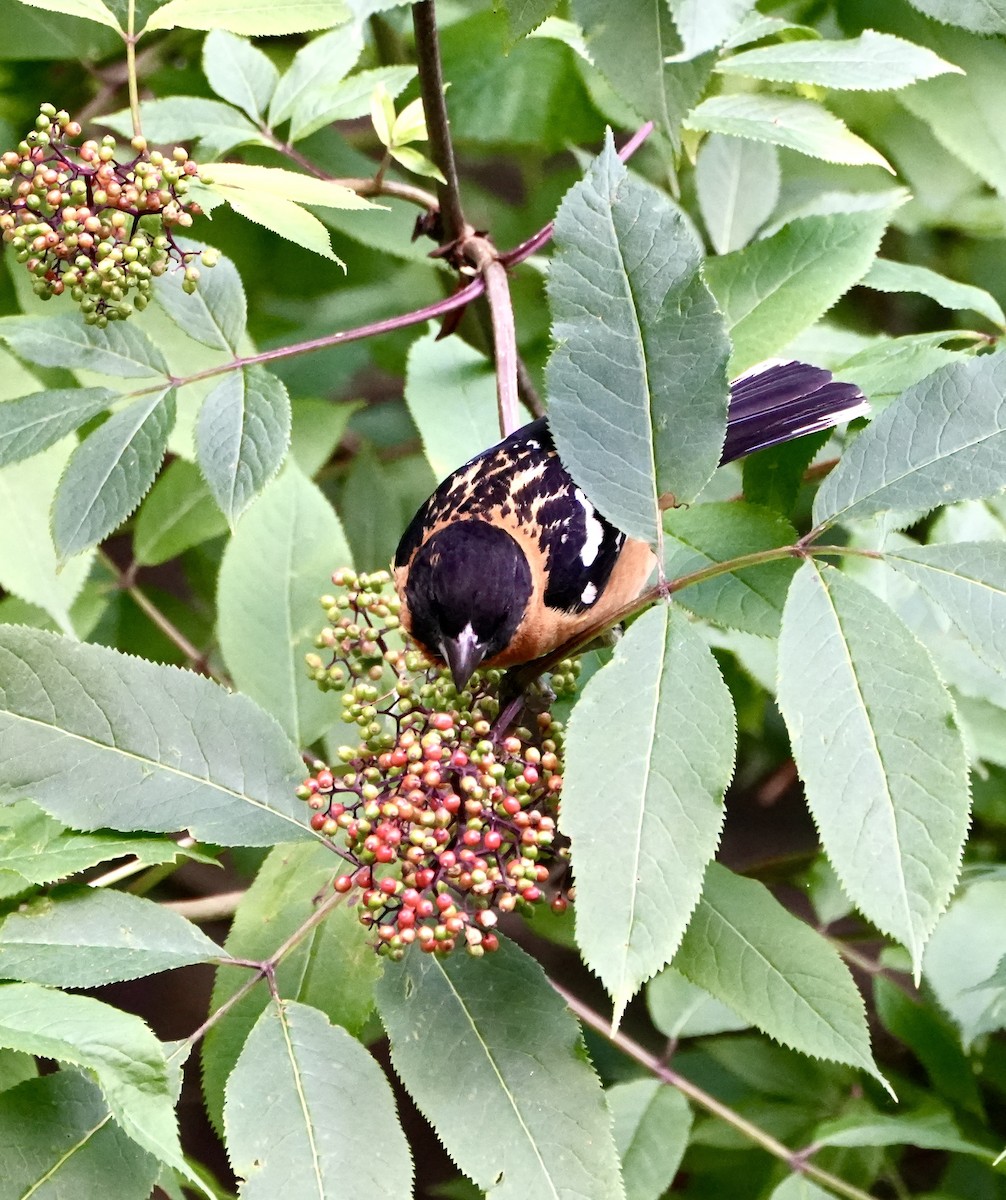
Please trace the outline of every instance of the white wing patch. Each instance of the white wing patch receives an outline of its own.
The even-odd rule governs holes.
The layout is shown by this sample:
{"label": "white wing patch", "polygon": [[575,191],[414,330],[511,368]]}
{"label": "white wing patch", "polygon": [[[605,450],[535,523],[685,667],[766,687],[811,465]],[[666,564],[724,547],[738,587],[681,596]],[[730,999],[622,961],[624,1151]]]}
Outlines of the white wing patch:
{"label": "white wing patch", "polygon": [[590,605],[596,600],[598,592],[595,583],[588,583],[581,594],[581,602],[586,605]]}
{"label": "white wing patch", "polygon": [[585,540],[580,552],[580,559],[585,566],[590,566],[596,559],[601,546],[604,534],[604,529],[601,523],[597,518],[596,511],[581,489],[576,488],[574,494],[584,513],[585,531]]}

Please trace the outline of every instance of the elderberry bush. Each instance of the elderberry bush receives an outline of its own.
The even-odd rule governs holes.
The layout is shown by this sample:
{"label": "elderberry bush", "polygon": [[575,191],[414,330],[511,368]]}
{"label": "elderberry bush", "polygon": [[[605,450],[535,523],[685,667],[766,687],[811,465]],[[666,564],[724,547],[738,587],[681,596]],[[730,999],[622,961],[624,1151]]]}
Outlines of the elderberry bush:
{"label": "elderberry bush", "polygon": [[[332,839],[351,868],[333,881],[336,891],[357,894],[360,922],[372,931],[377,950],[399,959],[413,942],[426,951],[445,954],[462,945],[476,957],[499,946],[495,929],[500,913],[528,912],[550,894],[554,910],[563,912],[568,902],[566,850],[557,844],[556,817],[562,782],[563,727],[547,710],[530,714],[521,702],[500,708],[501,671],[479,671],[459,694],[446,669],[433,666],[405,641],[398,618],[399,604],[387,572],[357,575],[342,569],[332,577],[340,593],[321,598],[331,624],[317,638],[318,653],[307,655],[310,674],[324,690],[342,690],[342,719],[359,730],[359,742],[340,746],[335,767],[318,761],[297,794],[313,808],[312,827]],[[551,678],[553,693],[574,690],[578,662],[562,662]]]}
{"label": "elderberry bush", "polygon": [[101,327],[146,308],[154,279],[172,267],[184,271],[183,290],[194,292],[199,276],[197,257],[206,267],[215,264],[215,251],[184,251],[175,240],[175,232],[188,229],[200,207],[186,198],[191,180],[198,177],[198,166],[180,146],[167,155],[148,148],[144,137],[132,138],[129,153],[121,157],[113,135],[75,145],[83,130],[65,111],[43,103],[33,128],[15,148],[0,155],[0,229],[4,241],[34,279],[33,290],[43,301],[67,293],[77,303],[87,323]]}

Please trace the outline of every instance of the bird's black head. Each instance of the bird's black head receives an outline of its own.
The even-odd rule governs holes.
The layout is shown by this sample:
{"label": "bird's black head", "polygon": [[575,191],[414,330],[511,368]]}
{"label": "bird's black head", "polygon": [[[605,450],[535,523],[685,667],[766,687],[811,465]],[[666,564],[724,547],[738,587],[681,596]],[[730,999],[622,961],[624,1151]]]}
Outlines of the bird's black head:
{"label": "bird's black head", "polygon": [[433,651],[440,653],[449,665],[457,688],[462,689],[479,664],[505,648],[520,624],[533,588],[528,560],[515,540],[504,530],[481,520],[472,519],[453,523],[430,537],[417,553],[411,565],[405,589],[413,635]]}

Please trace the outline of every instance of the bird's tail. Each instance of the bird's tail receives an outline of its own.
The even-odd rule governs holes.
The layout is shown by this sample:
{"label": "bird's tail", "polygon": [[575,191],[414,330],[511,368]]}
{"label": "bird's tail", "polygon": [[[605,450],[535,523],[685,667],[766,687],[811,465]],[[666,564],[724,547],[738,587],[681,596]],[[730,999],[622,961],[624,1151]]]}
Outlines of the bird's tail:
{"label": "bird's tail", "polygon": [[761,449],[782,443],[803,435],[824,430],[869,412],[868,403],[857,385],[835,381],[828,370],[795,361],[769,360],[754,367],[734,381],[731,385],[727,432],[721,463],[729,462]]}

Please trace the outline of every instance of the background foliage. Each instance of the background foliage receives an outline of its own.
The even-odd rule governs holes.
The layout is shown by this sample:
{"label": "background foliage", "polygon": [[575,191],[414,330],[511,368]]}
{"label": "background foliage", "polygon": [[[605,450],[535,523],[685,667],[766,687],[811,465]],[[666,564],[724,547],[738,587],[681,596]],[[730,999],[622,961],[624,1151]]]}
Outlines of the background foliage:
{"label": "background foliage", "polygon": [[[395,0],[296,0],[240,6],[202,0],[0,0],[0,143],[14,148],[49,101],[95,132],[187,147],[202,166],[190,242],[223,252],[189,296],[178,273],[156,280],[154,305],[107,329],[85,324],[62,298],[44,304],[9,250],[0,277],[0,978],[0,1197],[474,1197],[1000,1197],[1003,1187],[1006,991],[1006,367],[998,349],[1006,290],[1006,5],[955,0],[552,0],[440,2],[435,11],[457,177],[435,115],[417,101],[431,68],[430,3],[411,9]],[[571,712],[561,820],[577,882],[575,915],[512,919],[496,955],[379,959],[331,882],[337,862],[294,794],[306,751],[337,759],[339,707],[304,672],[333,568],[381,569],[434,482],[498,436],[485,261],[467,264],[458,333],[440,342],[429,320],[458,308],[456,271],[424,235],[440,195],[449,236],[456,176],[465,217],[502,251],[516,331],[524,400],[544,396],[564,460],[607,517],[659,549],[675,598],[636,617],[614,650],[589,651]],[[800,356],[862,386],[873,412],[843,435],[817,435],[719,470],[727,380],[770,355]],[[623,165],[614,150],[647,121],[654,129]]]}

